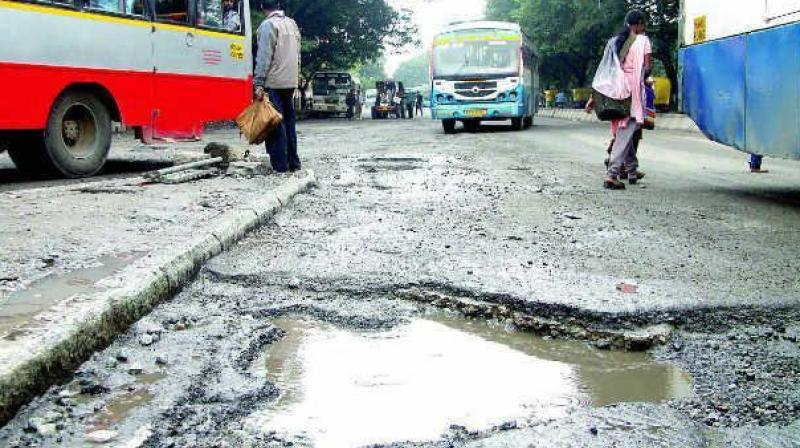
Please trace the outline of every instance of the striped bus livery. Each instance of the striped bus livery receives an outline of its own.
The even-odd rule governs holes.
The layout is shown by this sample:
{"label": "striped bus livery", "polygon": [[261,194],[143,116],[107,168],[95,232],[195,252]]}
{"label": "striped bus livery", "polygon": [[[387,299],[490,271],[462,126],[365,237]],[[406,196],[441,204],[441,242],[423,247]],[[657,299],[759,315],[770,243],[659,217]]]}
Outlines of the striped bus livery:
{"label": "striped bus livery", "polygon": [[7,142],[10,155],[20,168],[72,177],[91,175],[101,168],[110,144],[110,120],[134,129],[138,137],[147,143],[160,139],[199,139],[206,122],[233,118],[250,102],[252,89],[251,30],[248,1],[238,1],[236,6],[241,17],[241,29],[228,31],[224,28],[222,0],[72,0],[62,3],[0,0],[0,21],[3,25],[0,44],[0,139]]}

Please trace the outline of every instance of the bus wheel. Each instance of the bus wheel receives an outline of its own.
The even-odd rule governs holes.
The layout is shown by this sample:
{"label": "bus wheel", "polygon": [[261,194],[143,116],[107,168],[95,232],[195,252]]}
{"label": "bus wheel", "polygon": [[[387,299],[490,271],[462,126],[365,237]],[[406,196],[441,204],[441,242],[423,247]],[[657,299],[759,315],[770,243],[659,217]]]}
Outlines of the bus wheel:
{"label": "bus wheel", "polygon": [[527,129],[533,126],[534,118],[533,116],[528,116],[527,118],[526,116],[523,123],[525,128]]}
{"label": "bus wheel", "polygon": [[442,126],[445,134],[452,134],[456,131],[455,130],[456,121],[452,119],[444,119],[446,120],[442,120]]}
{"label": "bus wheel", "polygon": [[512,129],[516,131],[522,130],[523,126],[523,119],[521,118],[513,118],[511,119]]}
{"label": "bus wheel", "polygon": [[104,165],[111,143],[111,117],[108,109],[98,97],[90,92],[76,90],[64,93],[56,101],[50,115],[45,133],[44,142],[45,155],[54,169],[63,176],[70,178],[86,177],[96,174]]}

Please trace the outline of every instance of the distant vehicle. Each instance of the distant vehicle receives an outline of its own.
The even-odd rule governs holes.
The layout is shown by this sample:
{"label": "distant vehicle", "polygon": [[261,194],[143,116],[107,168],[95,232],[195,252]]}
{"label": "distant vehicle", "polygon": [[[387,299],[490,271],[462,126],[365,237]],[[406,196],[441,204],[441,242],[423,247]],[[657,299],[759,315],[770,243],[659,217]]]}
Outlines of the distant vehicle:
{"label": "distant vehicle", "polygon": [[133,129],[137,137],[147,143],[162,139],[195,140],[203,136],[205,122],[234,119],[252,100],[252,63],[249,1],[238,2],[242,26],[234,32],[224,29],[221,2],[169,1],[31,1],[1,0],[0,21],[4,29],[0,39],[0,135],[17,167],[28,172],[74,178],[91,176],[103,168],[111,143],[113,121]]}
{"label": "distant vehicle", "polygon": [[445,134],[454,132],[456,121],[462,121],[466,127],[475,129],[484,121],[510,120],[514,129],[518,130],[531,126],[538,107],[537,96],[539,90],[538,57],[531,42],[522,32],[518,24],[502,22],[472,21],[450,25],[434,38],[431,55],[431,72],[432,82],[431,105],[433,118],[441,120]]}
{"label": "distant vehicle", "polygon": [[693,119],[708,138],[757,156],[765,155],[800,159],[800,82],[800,53],[797,46],[800,41],[800,0],[729,1],[707,0],[683,0],[681,15],[684,19],[681,34],[682,46],[679,53],[682,77],[681,88],[682,109]]}
{"label": "distant vehicle", "polygon": [[396,97],[398,87],[395,81],[387,80],[376,82],[376,89],[377,95],[374,103],[371,107],[371,115],[373,119],[386,119],[392,116],[399,119],[401,115],[398,98]]}
{"label": "distant vehicle", "polygon": [[318,116],[339,116],[347,114],[346,98],[351,89],[360,90],[360,86],[355,82],[350,74],[345,72],[319,72],[314,75],[313,80],[311,114]]}

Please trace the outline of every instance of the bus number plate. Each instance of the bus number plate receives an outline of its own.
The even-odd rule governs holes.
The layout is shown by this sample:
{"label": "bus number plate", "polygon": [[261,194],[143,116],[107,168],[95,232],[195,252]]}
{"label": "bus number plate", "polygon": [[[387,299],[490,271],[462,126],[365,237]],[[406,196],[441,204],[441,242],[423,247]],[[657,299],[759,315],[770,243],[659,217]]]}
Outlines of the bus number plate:
{"label": "bus number plate", "polygon": [[466,115],[471,118],[479,118],[484,117],[488,114],[486,109],[469,109],[466,111]]}

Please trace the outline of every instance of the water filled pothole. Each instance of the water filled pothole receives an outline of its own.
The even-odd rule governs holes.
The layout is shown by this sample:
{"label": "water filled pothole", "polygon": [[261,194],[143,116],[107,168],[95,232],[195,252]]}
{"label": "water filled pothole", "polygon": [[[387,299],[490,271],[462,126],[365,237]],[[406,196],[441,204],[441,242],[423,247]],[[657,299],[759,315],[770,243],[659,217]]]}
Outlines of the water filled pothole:
{"label": "water filled pothole", "polygon": [[688,374],[676,367],[652,361],[646,354],[595,350],[579,342],[545,340],[529,334],[505,330],[483,321],[474,321],[435,313],[389,331],[377,332],[351,331],[305,319],[281,319],[274,323],[287,332],[285,338],[269,347],[262,368],[266,377],[282,391],[278,399],[250,418],[249,427],[305,445],[323,447],[352,447],[401,441],[425,441],[438,439],[453,424],[480,431],[509,421],[560,417],[577,406],[599,406],[622,402],[654,402],[690,396],[691,380]]}
{"label": "water filled pothole", "polygon": [[32,319],[35,315],[68,298],[80,294],[90,294],[105,289],[97,286],[97,282],[117,272],[141,256],[141,253],[128,253],[119,255],[110,255],[99,258],[97,266],[73,270],[60,275],[51,275],[35,282],[26,288],[10,294],[4,298],[0,299],[0,335],[8,340],[14,340],[15,336],[13,331],[14,327],[24,324]]}

